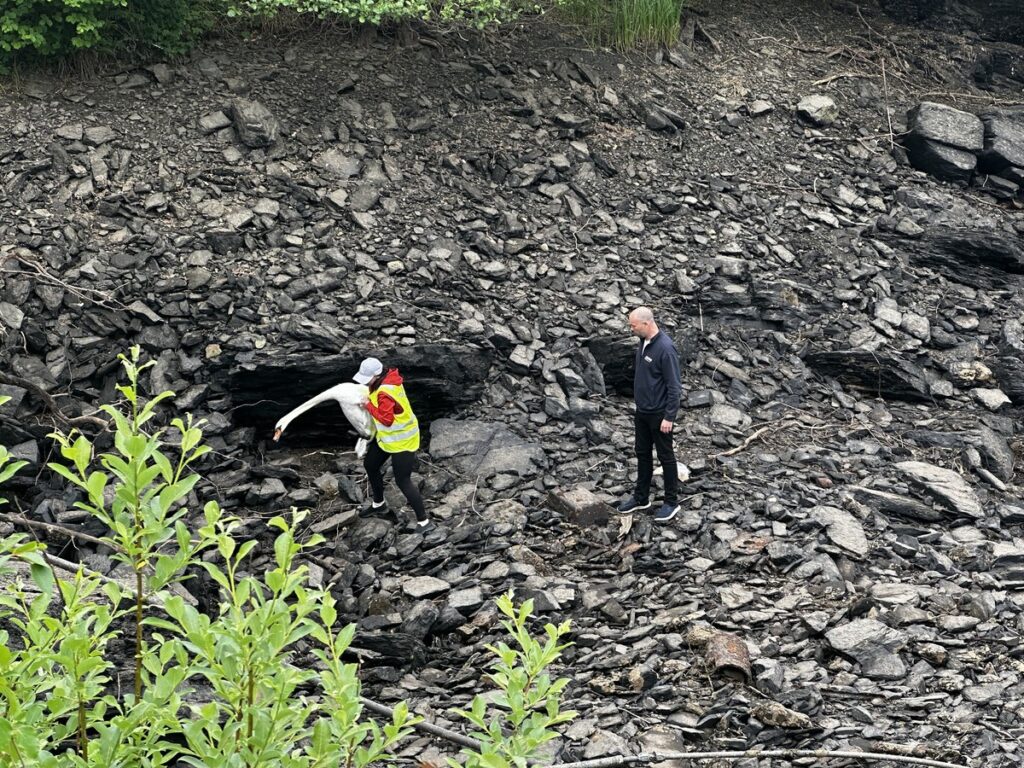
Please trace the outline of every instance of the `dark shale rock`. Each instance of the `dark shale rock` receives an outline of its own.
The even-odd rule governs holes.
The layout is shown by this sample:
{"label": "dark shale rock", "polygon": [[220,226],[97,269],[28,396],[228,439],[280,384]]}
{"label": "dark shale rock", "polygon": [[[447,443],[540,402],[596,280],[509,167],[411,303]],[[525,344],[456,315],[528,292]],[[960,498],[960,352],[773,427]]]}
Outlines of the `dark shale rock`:
{"label": "dark shale rock", "polygon": [[261,103],[257,101],[239,98],[232,101],[230,108],[231,116],[240,141],[246,146],[255,149],[270,147],[276,143],[281,131],[281,124],[273,114]]}

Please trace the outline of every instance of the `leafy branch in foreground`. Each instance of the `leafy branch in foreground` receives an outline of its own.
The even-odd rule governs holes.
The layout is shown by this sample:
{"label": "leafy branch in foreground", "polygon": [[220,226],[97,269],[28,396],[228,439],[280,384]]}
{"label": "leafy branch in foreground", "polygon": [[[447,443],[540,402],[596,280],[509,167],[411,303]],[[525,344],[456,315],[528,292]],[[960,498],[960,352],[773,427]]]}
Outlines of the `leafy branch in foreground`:
{"label": "leafy branch in foreground", "polygon": [[[172,397],[168,392],[146,401],[138,389],[139,374],[146,370],[137,348],[121,359],[127,382],[119,387],[123,409],[103,406],[114,422],[114,450],[94,457],[94,445],[82,435],[53,435],[69,465],[50,466],[82,492],[80,507],[109,528],[105,541],[134,577],[127,588],[81,569],[71,579],[57,578],[47,562],[44,545],[17,533],[0,538],[0,571],[8,585],[0,595],[0,765],[52,768],[163,768],[181,764],[235,768],[358,768],[393,759],[392,750],[419,721],[402,701],[394,709],[389,723],[364,719],[358,666],[343,660],[355,634],[355,624],[339,628],[337,603],[330,592],[310,588],[302,553],[324,541],[318,535],[301,542],[298,533],[307,513],[295,510],[268,523],[275,532],[272,563],[260,574],[250,563],[259,543],[236,536],[237,519],[225,517],[215,502],[207,503],[194,533],[185,525],[197,478],[190,467],[206,453],[200,423],[174,418],[169,429],[152,429],[158,404]],[[497,656],[489,678],[500,690],[491,714],[481,696],[462,714],[479,729],[480,750],[465,752],[465,768],[522,768],[556,734],[552,728],[576,715],[559,709],[566,679],[552,681],[545,670],[558,659],[569,624],[545,626],[546,639],[536,641],[526,628],[534,607],[530,600],[517,609],[510,593],[496,601],[516,648],[501,643],[487,647]],[[219,590],[219,606],[208,616],[189,602],[188,593],[169,589],[201,567]],[[134,620],[135,688],[125,693],[116,683],[121,639]],[[24,466],[0,447],[0,484]],[[164,452],[166,435],[174,435],[171,456]]]}
{"label": "leafy branch in foreground", "polygon": [[[486,646],[496,657],[489,679],[500,689],[491,709],[482,695],[474,697],[470,710],[454,710],[479,729],[474,735],[481,743],[480,751],[462,750],[467,758],[464,768],[526,768],[528,760],[535,758],[543,745],[559,735],[553,728],[574,718],[577,712],[561,710],[561,696],[569,680],[561,677],[553,682],[545,670],[559,658],[566,645],[559,642],[571,629],[568,621],[556,626],[548,622],[544,628],[545,640],[537,640],[530,634],[527,624],[533,610],[533,600],[527,600],[518,609],[513,602],[511,592],[496,600],[499,609],[507,618],[501,622],[518,647],[513,649],[503,642]],[[452,768],[460,768],[460,763],[449,759]]]}
{"label": "leafy branch in foreground", "polygon": [[[143,693],[145,642],[144,606],[148,597],[185,578],[185,567],[196,560],[200,552],[213,544],[211,539],[203,536],[194,543],[184,520],[189,510],[184,503],[200,476],[187,470],[211,449],[202,444],[201,422],[194,425],[190,414],[185,420],[173,419],[170,426],[180,435],[177,456],[172,459],[163,452],[165,429],[147,432],[144,427],[156,416],[157,405],[175,395],[167,390],[144,402],[138,387],[138,378],[154,361],[139,365],[140,349],[136,346],[127,355],[118,355],[129,382],[116,386],[127,403],[127,414],[106,403],[100,408],[111,417],[115,425],[114,452],[104,453],[98,459],[103,470],[90,470],[94,448],[87,436],[56,432],[51,435],[59,444],[62,456],[72,467],[52,462],[50,468],[85,492],[86,500],[75,504],[105,524],[112,533],[103,539],[114,549],[113,558],[128,565],[134,575],[135,642],[134,696],[139,699]],[[113,482],[114,493],[109,495],[106,488]],[[216,510],[210,508],[207,515],[216,517]]]}

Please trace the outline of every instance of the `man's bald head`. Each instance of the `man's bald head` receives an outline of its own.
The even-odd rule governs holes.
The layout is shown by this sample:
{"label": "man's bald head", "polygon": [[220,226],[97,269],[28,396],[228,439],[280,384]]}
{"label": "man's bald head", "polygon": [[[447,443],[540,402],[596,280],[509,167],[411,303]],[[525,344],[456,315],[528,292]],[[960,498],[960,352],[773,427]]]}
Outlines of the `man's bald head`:
{"label": "man's bald head", "polygon": [[642,322],[652,322],[654,319],[653,311],[648,307],[642,306],[634,309],[629,316],[631,320],[636,320]]}
{"label": "man's bald head", "polygon": [[648,307],[642,306],[633,310],[629,315],[629,324],[633,334],[646,340],[653,338],[658,332],[658,327],[654,320],[654,316],[653,311]]}

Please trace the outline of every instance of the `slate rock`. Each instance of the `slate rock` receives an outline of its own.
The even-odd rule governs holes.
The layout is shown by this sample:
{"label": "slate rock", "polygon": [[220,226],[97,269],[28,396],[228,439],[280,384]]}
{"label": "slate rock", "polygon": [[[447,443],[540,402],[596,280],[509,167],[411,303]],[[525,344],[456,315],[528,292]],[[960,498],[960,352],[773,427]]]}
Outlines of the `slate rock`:
{"label": "slate rock", "polygon": [[1011,399],[1001,390],[997,388],[973,388],[971,392],[972,397],[991,411],[997,411],[1006,405],[1011,404]]}
{"label": "slate rock", "polygon": [[810,352],[805,358],[806,364],[821,374],[862,390],[874,396],[902,400],[931,402],[930,386],[923,369],[911,360],[897,354],[856,350]]}
{"label": "slate rock", "polygon": [[359,519],[350,529],[349,536],[349,544],[353,549],[371,551],[375,549],[387,539],[393,528],[392,524],[385,520],[371,517]]}
{"label": "slate rock", "polygon": [[796,109],[798,116],[817,126],[829,126],[837,119],[839,113],[838,107],[832,98],[821,94],[804,96],[797,105]]}
{"label": "slate rock", "polygon": [[358,175],[362,167],[362,161],[357,157],[347,154],[337,147],[324,151],[314,158],[312,164],[330,177],[342,180],[348,179]]}
{"label": "slate rock", "polygon": [[432,422],[430,429],[430,454],[434,459],[449,460],[462,472],[471,475],[489,476],[494,473],[508,472],[521,475],[534,473],[547,465],[547,458],[542,447],[517,435],[500,423],[458,420],[443,418]]}
{"label": "slate rock", "polygon": [[565,515],[568,520],[579,526],[602,526],[606,524],[613,512],[612,507],[606,502],[600,499],[592,492],[586,488],[578,487],[565,491],[553,490],[548,493],[548,504],[552,509]]}
{"label": "slate rock", "polygon": [[98,147],[113,140],[116,136],[112,128],[108,126],[91,126],[84,129],[83,141],[87,146]]}
{"label": "slate rock", "polygon": [[271,111],[258,101],[240,98],[231,101],[230,113],[240,140],[245,146],[255,149],[268,148],[276,144],[281,132],[281,124]]}
{"label": "slate rock", "polygon": [[1000,173],[1011,167],[1024,167],[1024,108],[1015,108],[986,114],[981,117],[984,127],[984,147],[979,156],[979,168],[988,173]]}
{"label": "slate rock", "polygon": [[253,488],[246,496],[246,503],[250,505],[257,506],[263,505],[273,501],[285,495],[288,491],[280,479],[271,477],[263,480],[260,485]]}
{"label": "slate rock", "polygon": [[448,582],[438,578],[430,576],[417,576],[408,579],[402,582],[402,589],[404,594],[417,599],[436,596],[444,593],[450,590],[451,586]]}
{"label": "slate rock", "polygon": [[405,614],[402,626],[402,631],[421,640],[425,639],[440,616],[440,608],[433,602],[429,600],[420,600]]}
{"label": "slate rock", "polygon": [[479,586],[469,587],[469,588],[452,591],[447,597],[447,606],[456,610],[462,615],[467,616],[471,614],[483,605],[485,600],[482,590]]}
{"label": "slate rock", "polygon": [[25,318],[25,314],[21,309],[14,305],[7,302],[0,301],[0,327],[15,331],[20,330]]}
{"label": "slate rock", "polygon": [[874,619],[858,619],[828,631],[825,636],[832,648],[841,653],[852,658],[860,665],[862,674],[875,679],[892,680],[900,679],[906,674],[907,668],[897,652],[907,644],[905,635]]}
{"label": "slate rock", "polygon": [[944,507],[938,507],[933,504],[926,504],[915,499],[900,495],[891,493],[886,490],[855,485],[852,489],[854,498],[861,504],[865,504],[886,514],[908,520],[914,520],[924,522],[935,522],[946,519],[954,519],[954,514]]}
{"label": "slate rock", "polygon": [[908,149],[910,162],[916,168],[944,181],[965,184],[971,182],[977,163],[977,156],[970,151],[911,135],[905,139]]}
{"label": "slate rock", "polygon": [[904,461],[895,463],[895,468],[901,472],[907,479],[919,486],[926,492],[944,504],[954,512],[962,516],[977,519],[984,517],[984,512],[976,494],[960,474],[955,471],[924,462],[914,461]]}
{"label": "slate rock", "polygon": [[935,102],[923,102],[907,112],[907,122],[909,137],[936,142],[973,153],[980,152],[984,146],[984,125],[977,115]]}
{"label": "slate rock", "polygon": [[825,527],[829,539],[838,546],[858,556],[862,557],[869,552],[869,544],[861,524],[853,515],[846,511],[838,508],[826,505],[813,507],[809,512],[809,516]]}
{"label": "slate rock", "polygon": [[198,122],[200,130],[205,134],[210,134],[228,127],[232,124],[231,118],[223,111],[217,111],[203,115]]}

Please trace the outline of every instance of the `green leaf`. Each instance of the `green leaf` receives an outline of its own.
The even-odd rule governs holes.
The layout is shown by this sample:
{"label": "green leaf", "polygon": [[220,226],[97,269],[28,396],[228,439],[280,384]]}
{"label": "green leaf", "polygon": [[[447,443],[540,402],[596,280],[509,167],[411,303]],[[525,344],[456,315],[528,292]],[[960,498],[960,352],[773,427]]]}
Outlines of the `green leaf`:
{"label": "green leaf", "polygon": [[30,573],[33,580],[40,590],[48,594],[52,593],[54,588],[55,582],[54,575],[49,566],[44,563],[34,562],[30,566]]}

